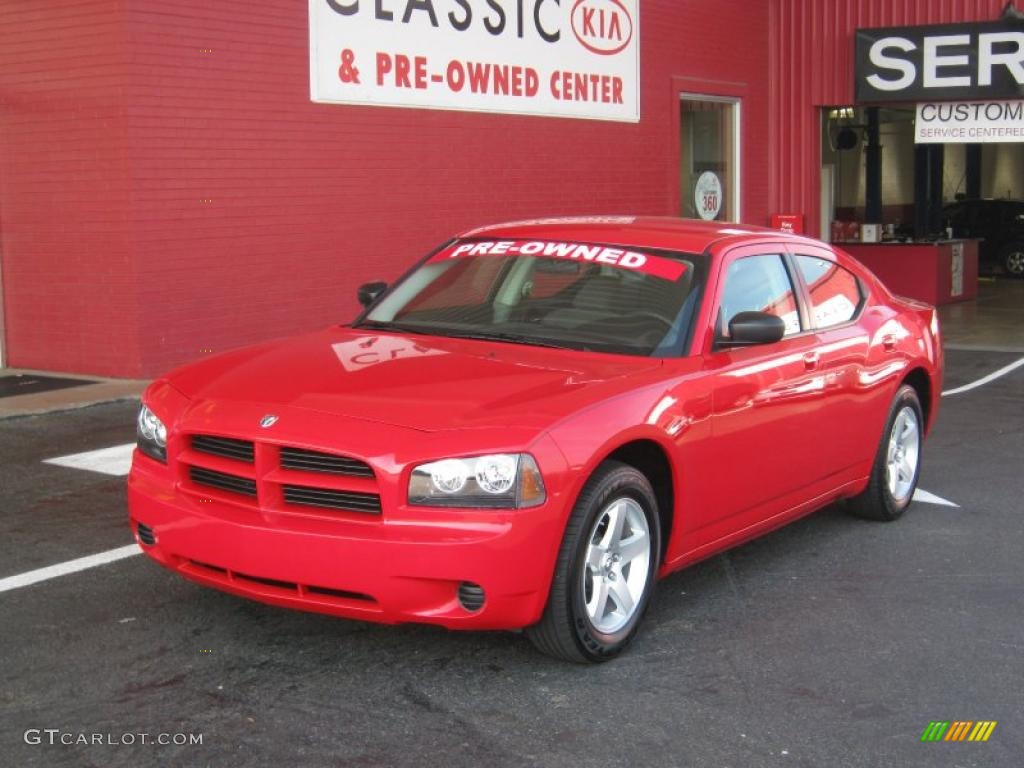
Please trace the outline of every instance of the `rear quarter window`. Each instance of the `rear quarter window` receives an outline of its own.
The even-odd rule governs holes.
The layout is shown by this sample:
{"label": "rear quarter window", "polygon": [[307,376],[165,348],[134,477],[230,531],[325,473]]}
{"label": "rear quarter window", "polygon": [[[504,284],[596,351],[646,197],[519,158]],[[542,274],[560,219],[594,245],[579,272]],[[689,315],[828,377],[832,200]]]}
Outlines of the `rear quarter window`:
{"label": "rear quarter window", "polygon": [[820,329],[832,327],[852,321],[859,311],[864,299],[865,292],[858,278],[850,271],[830,260],[814,256],[796,255],[795,260],[811,299],[810,314],[814,327]]}

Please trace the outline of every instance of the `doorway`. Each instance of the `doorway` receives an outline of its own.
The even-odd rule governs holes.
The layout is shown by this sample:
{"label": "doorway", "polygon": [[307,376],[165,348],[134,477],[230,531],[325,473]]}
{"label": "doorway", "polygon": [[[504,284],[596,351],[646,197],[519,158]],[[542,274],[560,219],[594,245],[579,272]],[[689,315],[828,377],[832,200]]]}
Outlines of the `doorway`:
{"label": "doorway", "polygon": [[680,106],[680,162],[681,216],[689,218],[724,221],[740,221],[740,99],[693,94],[682,94]]}

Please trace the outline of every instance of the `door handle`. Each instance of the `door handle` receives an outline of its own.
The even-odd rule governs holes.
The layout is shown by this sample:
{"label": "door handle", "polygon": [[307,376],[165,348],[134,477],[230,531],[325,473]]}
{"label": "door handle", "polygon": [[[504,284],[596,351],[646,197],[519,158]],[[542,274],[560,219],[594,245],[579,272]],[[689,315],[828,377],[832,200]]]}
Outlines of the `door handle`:
{"label": "door handle", "polygon": [[886,334],[882,339],[882,343],[883,347],[886,351],[890,351],[894,350],[897,344],[897,340],[895,335],[891,334]]}
{"label": "door handle", "polygon": [[817,352],[809,352],[803,355],[803,358],[806,370],[811,370],[816,369],[820,361],[820,354]]}

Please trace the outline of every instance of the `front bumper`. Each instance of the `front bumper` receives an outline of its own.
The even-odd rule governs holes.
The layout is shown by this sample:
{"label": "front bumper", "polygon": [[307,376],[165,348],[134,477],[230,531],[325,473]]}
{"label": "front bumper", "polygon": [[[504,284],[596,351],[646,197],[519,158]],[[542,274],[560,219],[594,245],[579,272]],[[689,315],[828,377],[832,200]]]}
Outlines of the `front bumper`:
{"label": "front bumper", "polygon": [[[564,520],[557,510],[557,493],[542,506],[514,512],[400,507],[363,521],[240,507],[215,498],[205,499],[179,491],[151,461],[137,452],[128,482],[128,500],[132,529],[146,554],[158,563],[195,582],[268,604],[382,623],[418,622],[441,625],[453,629],[514,629],[537,622],[544,608]],[[484,606],[469,611],[459,600],[459,586],[468,583],[483,588]]]}

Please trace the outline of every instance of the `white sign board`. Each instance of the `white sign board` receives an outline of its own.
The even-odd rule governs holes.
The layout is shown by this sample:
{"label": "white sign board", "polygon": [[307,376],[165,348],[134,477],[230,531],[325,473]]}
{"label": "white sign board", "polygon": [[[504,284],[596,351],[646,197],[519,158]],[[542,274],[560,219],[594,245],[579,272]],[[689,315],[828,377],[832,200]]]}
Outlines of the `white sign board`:
{"label": "white sign board", "polygon": [[991,143],[1024,141],[1024,100],[1006,101],[979,101],[927,102],[917,104],[915,126],[915,143]]}
{"label": "white sign board", "polygon": [[637,122],[639,118],[639,0],[309,0],[311,98],[314,102],[358,105],[429,108]]}
{"label": "white sign board", "polygon": [[964,291],[964,244],[961,242],[955,242],[952,246],[951,271],[951,297],[959,297],[963,295]]}

